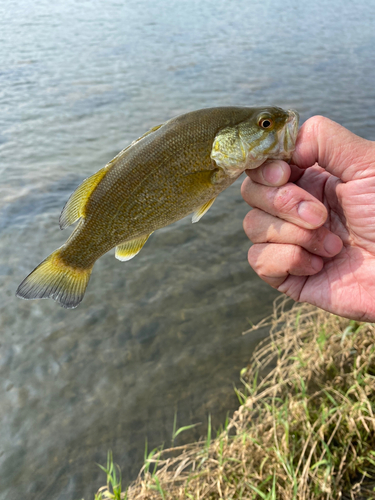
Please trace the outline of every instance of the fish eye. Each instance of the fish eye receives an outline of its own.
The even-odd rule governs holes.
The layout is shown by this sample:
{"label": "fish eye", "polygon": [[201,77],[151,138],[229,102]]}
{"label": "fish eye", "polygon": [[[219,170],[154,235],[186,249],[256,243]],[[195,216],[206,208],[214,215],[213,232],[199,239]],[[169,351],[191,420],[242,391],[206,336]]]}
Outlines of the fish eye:
{"label": "fish eye", "polygon": [[269,117],[264,117],[264,116],[260,118],[258,122],[259,126],[264,129],[270,129],[273,125],[273,120]]}

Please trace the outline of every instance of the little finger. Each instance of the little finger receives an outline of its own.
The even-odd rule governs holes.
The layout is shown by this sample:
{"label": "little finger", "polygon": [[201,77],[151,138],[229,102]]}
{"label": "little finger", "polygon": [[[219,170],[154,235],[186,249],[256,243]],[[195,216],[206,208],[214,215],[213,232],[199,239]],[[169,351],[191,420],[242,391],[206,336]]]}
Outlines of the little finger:
{"label": "little finger", "polygon": [[248,256],[248,260],[250,265],[260,277],[263,280],[273,287],[278,288],[285,280],[289,275],[298,276],[308,276],[316,274],[323,268],[323,261],[321,257],[314,255],[297,245],[281,244],[255,244],[249,249]]}

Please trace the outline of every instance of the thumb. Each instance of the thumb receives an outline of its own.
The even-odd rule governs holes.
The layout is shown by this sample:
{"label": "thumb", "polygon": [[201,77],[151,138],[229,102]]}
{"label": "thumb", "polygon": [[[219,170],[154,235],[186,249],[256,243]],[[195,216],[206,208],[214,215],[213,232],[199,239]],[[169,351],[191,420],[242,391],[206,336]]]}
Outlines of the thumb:
{"label": "thumb", "polygon": [[375,143],[361,138],[335,122],[322,116],[314,116],[306,121],[300,129],[297,139],[295,152],[293,154],[291,162],[301,168],[307,168],[317,163],[322,167],[335,176],[346,182],[350,180],[375,176]]}

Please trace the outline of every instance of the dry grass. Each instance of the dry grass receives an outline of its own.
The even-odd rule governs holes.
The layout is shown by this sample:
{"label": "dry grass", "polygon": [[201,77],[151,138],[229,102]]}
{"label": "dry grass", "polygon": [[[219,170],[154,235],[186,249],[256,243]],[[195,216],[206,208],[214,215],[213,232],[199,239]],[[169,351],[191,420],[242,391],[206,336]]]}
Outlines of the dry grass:
{"label": "dry grass", "polygon": [[[375,325],[355,322],[332,315],[308,305],[297,305],[286,311],[284,300],[275,305],[274,316],[268,320],[271,330],[270,338],[258,347],[249,366],[243,373],[244,390],[237,391],[242,404],[224,430],[216,438],[211,439],[211,428],[206,439],[197,443],[161,451],[154,451],[145,458],[145,464],[135,482],[117,497],[108,486],[101,489],[95,498],[126,498],[130,500],[173,499],[268,499],[272,500],[369,499],[375,498]],[[256,327],[264,326],[266,320]]]}

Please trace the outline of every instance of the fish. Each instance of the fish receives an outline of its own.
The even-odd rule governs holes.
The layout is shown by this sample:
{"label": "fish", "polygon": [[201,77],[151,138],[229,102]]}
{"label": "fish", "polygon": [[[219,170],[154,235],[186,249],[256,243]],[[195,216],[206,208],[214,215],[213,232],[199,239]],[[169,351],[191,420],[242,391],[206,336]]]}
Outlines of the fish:
{"label": "fish", "polygon": [[273,106],[259,107],[219,107],[196,110],[173,118],[151,129],[124,149],[103,168],[83,181],[69,198],[60,215],[60,228],[64,229],[79,221],[67,241],[44,260],[22,281],[16,292],[17,296],[24,299],[40,299],[51,298],[65,308],[76,308],[83,299],[94,264],[99,257],[116,247],[115,257],[121,261],[128,261],[138,254],[152,233],[191,214],[193,223],[198,222],[209,209],[218,195],[229,186],[247,169],[257,168],[267,160],[274,159],[289,160],[294,150],[298,130],[299,114],[293,110],[286,110]]}

